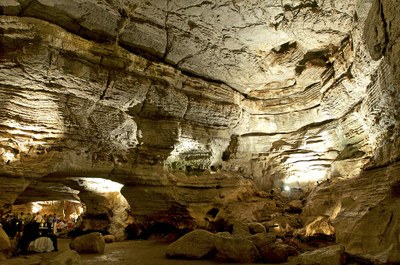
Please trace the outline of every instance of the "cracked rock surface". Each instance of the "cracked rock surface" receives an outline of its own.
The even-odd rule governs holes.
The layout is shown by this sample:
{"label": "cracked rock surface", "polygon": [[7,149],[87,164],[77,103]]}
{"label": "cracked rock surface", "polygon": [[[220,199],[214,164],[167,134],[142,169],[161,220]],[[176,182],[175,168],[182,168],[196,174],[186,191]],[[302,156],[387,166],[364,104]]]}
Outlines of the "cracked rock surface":
{"label": "cracked rock surface", "polygon": [[[360,1],[284,1],[179,1],[150,1],[106,0],[97,1],[7,0],[0,3],[0,204],[5,211],[16,201],[22,203],[36,199],[41,192],[46,199],[75,198],[80,194],[91,215],[107,215],[114,228],[119,221],[122,227],[131,222],[125,213],[122,221],[113,219],[109,210],[114,204],[122,212],[128,207],[137,224],[150,225],[157,219],[178,227],[206,226],[205,217],[211,208],[234,204],[256,191],[289,188],[310,192],[302,218],[311,222],[319,216],[328,217],[336,231],[337,241],[345,245],[346,251],[355,255],[366,255],[380,261],[399,262],[398,250],[398,183],[397,164],[400,156],[399,129],[399,35],[398,0]],[[111,202],[113,198],[86,186],[93,179],[106,179],[123,184],[121,192],[128,202]],[[380,211],[385,211],[385,225],[376,231],[377,241],[370,240],[369,232],[378,219]]]}

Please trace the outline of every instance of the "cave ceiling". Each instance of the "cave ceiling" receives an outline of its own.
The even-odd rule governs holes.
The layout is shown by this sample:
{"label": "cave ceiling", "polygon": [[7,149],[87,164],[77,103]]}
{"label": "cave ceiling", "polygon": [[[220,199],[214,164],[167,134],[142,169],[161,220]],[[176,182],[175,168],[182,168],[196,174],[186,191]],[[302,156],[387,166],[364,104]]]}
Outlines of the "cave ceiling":
{"label": "cave ceiling", "polygon": [[129,186],[139,183],[169,183],[181,173],[208,172],[217,169],[233,172],[253,181],[262,189],[281,186],[302,187],[335,176],[347,178],[357,174],[362,166],[370,161],[376,147],[394,123],[382,116],[391,116],[390,110],[383,112],[387,103],[373,95],[380,90],[381,74],[378,70],[379,61],[372,61],[363,39],[363,29],[371,3],[363,1],[172,1],[98,1],[10,0],[1,2],[0,28],[1,32],[0,105],[0,153],[2,157],[1,175],[7,180],[0,201],[12,203],[16,195],[35,183],[54,181],[67,182],[69,177],[107,178]]}

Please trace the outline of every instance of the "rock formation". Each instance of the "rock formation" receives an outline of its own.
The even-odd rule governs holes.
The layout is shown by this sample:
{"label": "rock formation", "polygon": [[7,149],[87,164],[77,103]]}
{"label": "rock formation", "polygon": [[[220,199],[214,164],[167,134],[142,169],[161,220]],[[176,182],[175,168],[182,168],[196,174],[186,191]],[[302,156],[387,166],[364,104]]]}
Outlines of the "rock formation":
{"label": "rock formation", "polygon": [[[13,204],[44,200],[79,200],[85,205],[86,213],[80,227],[106,229],[122,240],[127,225],[136,225],[139,230],[154,228],[160,223],[180,229],[209,228],[220,218],[252,222],[259,221],[260,212],[273,214],[273,209],[281,209],[280,201],[261,200],[259,195],[281,190],[288,197],[306,203],[301,215],[306,224],[324,223],[349,254],[381,262],[399,262],[399,159],[399,33],[398,2],[394,0],[351,1],[210,1],[104,0],[98,1],[9,0],[0,2],[0,202],[2,212],[8,211]],[[302,198],[295,197],[296,192],[303,193]]]}

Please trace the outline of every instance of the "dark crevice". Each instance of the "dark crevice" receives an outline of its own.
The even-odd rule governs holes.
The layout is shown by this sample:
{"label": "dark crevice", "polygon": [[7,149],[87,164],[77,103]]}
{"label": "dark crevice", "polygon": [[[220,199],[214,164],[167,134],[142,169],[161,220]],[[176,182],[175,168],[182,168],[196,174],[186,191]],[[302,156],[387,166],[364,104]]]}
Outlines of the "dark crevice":
{"label": "dark crevice", "polygon": [[112,75],[110,71],[108,74],[107,80],[106,87],[103,91],[101,97],[100,95],[100,100],[103,100],[105,97],[109,88],[110,88],[112,81]]}
{"label": "dark crevice", "polygon": [[225,151],[224,151],[222,155],[222,159],[223,161],[227,161],[231,159],[235,156],[237,150],[238,144],[238,135],[234,135],[236,134],[232,135],[231,136],[231,137],[229,145]]}
{"label": "dark crevice", "polygon": [[388,28],[386,27],[388,27],[385,16],[384,11],[383,3],[381,1],[380,3],[380,8],[379,8],[381,19],[383,24],[384,38],[385,38],[384,45],[385,43],[384,47],[380,47],[383,49],[380,51],[383,56],[386,52],[389,41]]}

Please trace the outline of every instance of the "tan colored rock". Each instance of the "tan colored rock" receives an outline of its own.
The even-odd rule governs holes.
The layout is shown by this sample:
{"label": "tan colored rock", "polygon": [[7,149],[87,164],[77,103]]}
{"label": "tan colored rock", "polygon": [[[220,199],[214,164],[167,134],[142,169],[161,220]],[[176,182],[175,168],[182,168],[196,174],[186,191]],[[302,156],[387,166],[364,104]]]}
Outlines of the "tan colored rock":
{"label": "tan colored rock", "polygon": [[308,236],[321,235],[334,235],[335,233],[335,229],[331,224],[328,217],[320,216],[313,221],[305,225],[305,236],[310,237]]}
{"label": "tan colored rock", "polygon": [[250,233],[254,235],[255,234],[262,233],[266,233],[266,229],[264,225],[260,223],[256,222],[251,222],[253,223],[249,223],[248,225]]}
{"label": "tan colored rock", "polygon": [[273,244],[265,244],[259,247],[258,248],[259,251],[262,257],[262,260],[267,263],[282,263],[287,261],[288,260],[288,256],[289,254],[285,245],[281,244],[271,243]]}
{"label": "tan colored rock", "polygon": [[1,226],[0,227],[0,251],[3,251],[8,249],[11,248],[11,244],[10,240],[8,236],[5,232]]}
{"label": "tan colored rock", "polygon": [[298,256],[298,259],[301,264],[308,265],[318,264],[331,265],[341,265],[345,264],[344,247],[343,245],[333,245],[335,246],[330,246],[319,249],[313,251],[302,253],[302,254]]}
{"label": "tan colored rock", "polygon": [[246,237],[251,236],[250,227],[245,223],[240,221],[236,221],[236,220],[231,222],[230,226],[232,226],[232,235]]}
{"label": "tan colored rock", "polygon": [[114,235],[106,235],[104,236],[103,236],[105,243],[111,243],[115,242],[116,239]]}
{"label": "tan colored rock", "polygon": [[216,234],[215,238],[215,242],[216,254],[217,259],[225,262],[248,263],[252,263],[257,262],[260,258],[260,254],[253,242],[247,239],[240,237],[229,235]]}
{"label": "tan colored rock", "polygon": [[70,248],[75,251],[79,253],[104,253],[105,246],[105,242],[103,237],[100,233],[96,232],[92,232],[94,233],[87,234],[76,238],[70,243]]}
{"label": "tan colored rock", "polygon": [[[316,187],[304,209],[304,218],[310,222],[322,215],[329,219],[309,225],[308,235],[316,232],[333,233],[329,223],[333,224],[338,239],[350,252],[375,257],[384,262],[399,262],[397,230],[398,221],[396,193],[392,194],[399,176],[396,161],[400,159],[399,104],[399,2],[391,1],[282,1],[273,5],[267,0],[256,4],[245,1],[233,1],[223,4],[204,1],[198,4],[182,1],[150,1],[134,4],[123,1],[56,1],[52,0],[28,1],[2,0],[0,4],[1,59],[0,72],[0,205],[6,209],[18,199],[45,199],[74,198],[78,191],[90,214],[105,217],[103,222],[82,222],[87,227],[109,227],[118,238],[124,238],[123,228],[131,221],[123,206],[114,219],[108,214],[115,204],[71,182],[70,177],[112,179],[124,185],[122,191],[138,222],[148,226],[154,221],[189,227],[210,225],[204,218],[211,207],[221,207],[219,219],[247,221],[270,220],[279,225],[279,236],[291,232],[292,222],[272,217],[273,212],[281,212],[282,200],[268,207],[257,201],[244,202],[253,180],[258,190],[305,188],[308,192]],[[386,240],[369,240],[366,231],[376,224],[381,210],[387,211],[382,217],[387,225],[373,227],[374,236]],[[207,173],[213,164],[218,164],[230,174]],[[176,215],[182,216],[181,221],[173,221]],[[100,198],[102,203],[90,203]]]}
{"label": "tan colored rock", "polygon": [[264,245],[270,245],[276,241],[276,237],[274,234],[268,233],[257,233],[247,238],[255,244],[258,249],[259,249]]}
{"label": "tan colored rock", "polygon": [[302,212],[303,204],[301,200],[294,200],[289,202],[289,207],[290,211],[300,213]]}
{"label": "tan colored rock", "polygon": [[66,250],[54,257],[41,263],[43,265],[81,265],[82,263],[80,255],[75,251],[73,250]]}
{"label": "tan colored rock", "polygon": [[215,235],[205,230],[195,230],[188,233],[183,236],[168,246],[166,253],[167,258],[174,258],[197,259],[202,259],[208,256],[213,251],[215,247],[214,243]]}

